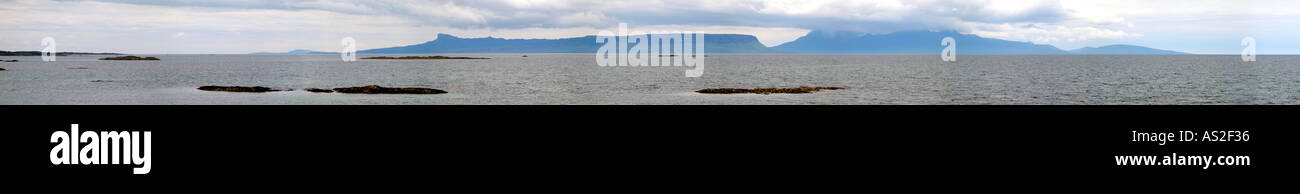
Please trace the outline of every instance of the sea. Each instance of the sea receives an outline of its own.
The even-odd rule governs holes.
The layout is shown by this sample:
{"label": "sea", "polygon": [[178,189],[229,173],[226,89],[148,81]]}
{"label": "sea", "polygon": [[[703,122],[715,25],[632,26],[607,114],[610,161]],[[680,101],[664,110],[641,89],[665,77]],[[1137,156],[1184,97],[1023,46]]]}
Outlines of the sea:
{"label": "sea", "polygon": [[[783,105],[874,105],[909,104],[932,105],[964,104],[1097,105],[1124,104],[1152,105],[1249,104],[1300,104],[1300,56],[1261,55],[1254,62],[1244,62],[1237,55],[959,55],[957,62],[944,62],[939,55],[710,54],[704,60],[702,77],[686,77],[685,71],[694,67],[670,66],[598,66],[595,54],[410,54],[381,56],[457,56],[490,58],[447,60],[370,60],[345,61],[338,55],[136,55],[158,57],[161,61],[113,61],[97,60],[105,56],[60,56],[47,63],[38,56],[0,56],[0,60],[20,60],[0,64],[0,104],[10,105],[122,105],[432,105],[455,104],[486,105],[541,104],[580,105],[595,104],[736,105],[740,104]],[[449,92],[443,95],[310,93],[302,89],[368,86],[433,88]],[[778,88],[802,86],[841,87],[846,89],[802,94],[703,94],[694,91],[709,88]],[[290,91],[260,93],[208,92],[196,88],[209,85],[230,86],[261,86]],[[363,58],[382,55],[359,55]]]}

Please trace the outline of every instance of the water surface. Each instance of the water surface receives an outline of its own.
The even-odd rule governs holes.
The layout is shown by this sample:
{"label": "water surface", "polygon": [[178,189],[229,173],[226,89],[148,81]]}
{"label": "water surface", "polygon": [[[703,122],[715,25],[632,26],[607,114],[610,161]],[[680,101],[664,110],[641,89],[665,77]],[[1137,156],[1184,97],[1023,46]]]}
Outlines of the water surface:
{"label": "water surface", "polygon": [[[706,59],[705,74],[697,78],[684,77],[685,67],[598,67],[592,54],[505,54],[489,55],[461,54],[437,54],[492,58],[483,60],[363,60],[343,63],[337,55],[140,55],[160,57],[162,61],[98,61],[102,56],[60,56],[56,62],[41,62],[39,57],[0,56],[0,59],[19,59],[17,63],[0,63],[0,91],[0,104],[1300,104],[1300,56],[1260,56],[1257,62],[1243,63],[1238,56],[1187,56],[959,55],[959,62],[943,62],[938,55],[870,55],[712,54]],[[449,94],[427,95],[385,95],[308,93],[302,88],[330,88],[375,85],[390,87],[423,87],[447,90]],[[849,89],[806,94],[750,95],[709,95],[692,92],[704,88],[796,87],[801,86],[831,86]],[[195,88],[206,85],[268,86],[296,91],[264,93],[236,93],[201,91]]]}

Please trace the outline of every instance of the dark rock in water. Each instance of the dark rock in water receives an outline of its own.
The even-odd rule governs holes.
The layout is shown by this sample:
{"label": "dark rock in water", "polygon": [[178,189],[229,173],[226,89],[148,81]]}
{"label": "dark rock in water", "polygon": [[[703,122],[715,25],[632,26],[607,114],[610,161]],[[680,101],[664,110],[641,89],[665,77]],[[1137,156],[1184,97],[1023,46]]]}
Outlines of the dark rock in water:
{"label": "dark rock in water", "polygon": [[89,82],[96,83],[112,82],[114,81],[109,80],[93,80]]}
{"label": "dark rock in water", "polygon": [[2,60],[5,62],[19,62],[19,60]]}
{"label": "dark rock in water", "polygon": [[0,71],[6,71],[6,69],[0,68]]}
{"label": "dark rock in water", "polygon": [[160,60],[160,59],[153,57],[146,57],[128,56],[125,56],[121,57],[110,57],[98,59],[101,60]]}
{"label": "dark rock in water", "polygon": [[87,67],[71,67],[73,68],[68,68],[66,69],[73,70],[80,70],[91,69]]}
{"label": "dark rock in water", "polygon": [[210,91],[236,92],[251,92],[255,93],[272,92],[282,91],[265,87],[257,86],[253,87],[233,86],[203,86],[198,88],[199,90]]}
{"label": "dark rock in water", "polygon": [[437,56],[413,56],[395,57],[381,56],[376,57],[367,57],[361,59],[386,59],[409,60],[430,60],[453,59],[488,59],[490,58],[485,58],[463,57],[459,57]]}
{"label": "dark rock in water", "polygon": [[524,55],[521,57],[528,57],[528,55]]}
{"label": "dark rock in water", "polygon": [[696,91],[697,93],[710,94],[782,94],[800,94],[817,92],[823,90],[839,90],[844,88],[836,87],[801,87],[797,88],[762,88],[746,89],[724,88],[713,88],[700,90]]}
{"label": "dark rock in water", "polygon": [[334,91],[329,89],[311,88],[306,88],[305,90],[310,92],[317,93],[333,93]]}
{"label": "dark rock in water", "polygon": [[341,93],[352,93],[375,94],[442,94],[447,93],[446,91],[434,89],[424,88],[387,88],[375,85],[368,85],[370,86],[359,87],[339,88],[335,88],[332,90]]}

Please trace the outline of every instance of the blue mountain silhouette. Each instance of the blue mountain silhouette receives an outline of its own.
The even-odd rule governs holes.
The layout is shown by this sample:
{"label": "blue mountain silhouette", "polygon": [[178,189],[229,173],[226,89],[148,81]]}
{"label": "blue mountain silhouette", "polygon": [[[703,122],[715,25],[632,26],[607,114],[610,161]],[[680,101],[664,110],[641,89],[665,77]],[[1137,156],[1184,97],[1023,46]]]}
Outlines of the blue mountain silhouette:
{"label": "blue mountain silhouette", "polygon": [[[435,40],[413,45],[357,51],[363,54],[431,53],[594,53],[603,43],[596,43],[596,36],[588,36],[573,38],[551,39],[506,39],[489,37],[485,38],[461,38],[446,34],[439,34]],[[761,44],[754,36],[748,35],[726,34],[704,34],[705,51],[709,53],[753,53],[770,52],[770,49]]]}
{"label": "blue mountain silhouette", "polygon": [[[753,35],[728,34],[705,34],[705,53],[851,53],[874,54],[937,54],[946,47],[939,44],[944,37],[953,37],[958,43],[956,47],[959,54],[1029,54],[1054,55],[1174,55],[1187,53],[1130,45],[1111,45],[1099,47],[1089,47],[1073,50],[1064,50],[1048,45],[988,38],[951,31],[903,31],[879,35],[845,32],[812,31],[806,35],[793,41],[773,47],[767,47],[762,44]],[[413,45],[365,50],[357,51],[362,54],[407,54],[430,53],[593,53],[604,43],[596,43],[596,36],[554,39],[508,39],[488,37],[484,38],[462,38],[446,34],[438,34],[435,40]],[[336,52],[325,52],[305,50],[295,50],[285,53],[254,53],[258,54],[336,54]]]}
{"label": "blue mountain silhouette", "polygon": [[941,52],[945,46],[940,45],[941,40],[946,37],[953,37],[957,43],[956,48],[959,54],[1092,54],[1132,54],[1137,55],[1160,54],[1188,54],[1174,51],[1162,50],[1130,45],[1113,45],[1096,48],[1086,48],[1068,51],[1049,45],[1036,44],[1028,42],[1022,42],[980,37],[975,35],[963,34],[953,31],[903,31],[880,35],[861,34],[849,32],[837,32],[813,31],[797,40],[774,47],[773,50],[777,52],[802,53],[867,53],[890,54],[932,54]]}
{"label": "blue mountain silhouette", "polygon": [[1109,46],[1095,47],[1087,47],[1069,51],[1073,54],[1096,55],[1133,55],[1137,54],[1146,55],[1184,55],[1190,53],[1156,49],[1146,47],[1131,45],[1107,45]]}

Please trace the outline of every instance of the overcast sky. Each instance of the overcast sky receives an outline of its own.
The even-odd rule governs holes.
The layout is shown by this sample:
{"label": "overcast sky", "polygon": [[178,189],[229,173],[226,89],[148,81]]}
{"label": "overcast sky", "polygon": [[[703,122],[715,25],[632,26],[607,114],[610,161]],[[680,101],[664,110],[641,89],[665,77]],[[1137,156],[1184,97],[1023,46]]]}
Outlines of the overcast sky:
{"label": "overcast sky", "polygon": [[296,49],[338,51],[342,37],[355,37],[359,50],[416,44],[434,39],[438,32],[464,37],[540,38],[561,38],[591,35],[624,22],[639,30],[671,30],[750,34],[757,36],[764,45],[773,46],[793,40],[812,30],[847,31],[877,34],[906,30],[952,30],[988,37],[1053,45],[1065,49],[1114,44],[1131,44],[1203,54],[1238,54],[1242,49],[1240,40],[1248,35],[1257,39],[1260,54],[1300,54],[1300,1],[1283,0],[1269,1],[1228,0],[1220,1],[1176,0],[776,0],[479,0],[455,1],[429,0],[299,0],[277,1],[255,0],[122,0],[86,1],[0,0],[0,50],[41,50],[41,37],[55,37],[60,51],[122,52],[127,53],[205,53],[234,54],[264,51],[281,52]]}

